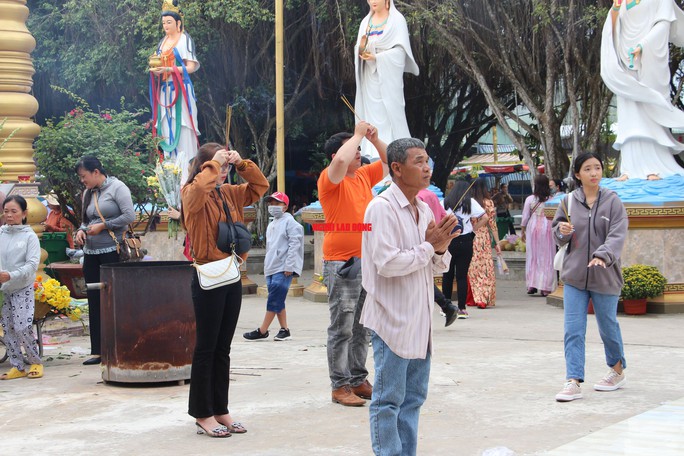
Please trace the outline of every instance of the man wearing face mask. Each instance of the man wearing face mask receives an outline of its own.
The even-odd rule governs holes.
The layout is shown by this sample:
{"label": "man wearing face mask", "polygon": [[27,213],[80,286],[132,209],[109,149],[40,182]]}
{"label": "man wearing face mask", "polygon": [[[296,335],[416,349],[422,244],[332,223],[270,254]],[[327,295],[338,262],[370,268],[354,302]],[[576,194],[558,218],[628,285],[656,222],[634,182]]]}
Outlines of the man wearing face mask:
{"label": "man wearing face mask", "polygon": [[280,329],[274,340],[279,341],[288,340],[291,336],[286,317],[285,301],[293,276],[299,276],[302,272],[304,251],[303,240],[303,228],[293,217],[290,213],[285,212],[289,204],[289,198],[284,192],[275,192],[265,199],[268,204],[268,212],[274,218],[267,228],[266,237],[266,253],[264,263],[264,271],[268,290],[267,307],[265,316],[261,326],[255,330],[243,334],[244,338],[251,341],[269,338],[268,328],[276,316],[280,325]]}

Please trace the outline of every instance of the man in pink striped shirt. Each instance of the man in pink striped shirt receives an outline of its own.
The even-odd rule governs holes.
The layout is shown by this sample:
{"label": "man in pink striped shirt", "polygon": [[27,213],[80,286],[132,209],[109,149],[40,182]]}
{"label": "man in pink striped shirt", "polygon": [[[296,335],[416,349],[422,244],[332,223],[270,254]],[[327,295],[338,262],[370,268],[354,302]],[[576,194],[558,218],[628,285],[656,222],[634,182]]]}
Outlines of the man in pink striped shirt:
{"label": "man in pink striped shirt", "polygon": [[366,211],[364,222],[373,229],[362,234],[362,282],[367,295],[361,316],[361,323],[370,330],[374,354],[375,378],[370,409],[371,441],[375,455],[416,454],[419,411],[427,395],[432,346],[433,274],[447,271],[451,256],[447,249],[451,239],[459,235],[461,231],[452,232],[458,222],[453,214],[446,215],[437,225],[430,207],[417,197],[418,192],[429,185],[431,173],[424,144],[417,139],[407,138],[394,141],[387,147],[387,159],[393,184],[370,203]]}

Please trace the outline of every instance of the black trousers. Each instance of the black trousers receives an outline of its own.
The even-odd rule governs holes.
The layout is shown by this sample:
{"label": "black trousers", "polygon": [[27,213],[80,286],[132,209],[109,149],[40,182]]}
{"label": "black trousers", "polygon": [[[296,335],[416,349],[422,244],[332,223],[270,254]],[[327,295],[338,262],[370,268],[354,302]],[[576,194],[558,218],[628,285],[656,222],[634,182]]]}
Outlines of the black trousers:
{"label": "black trousers", "polygon": [[230,350],[241,308],[242,294],[242,281],[210,290],[204,290],[199,286],[197,278],[194,274],[191,288],[196,321],[196,343],[192,362],[189,398],[189,414],[196,418],[202,418],[229,413],[228,408],[229,375],[230,367]]}
{"label": "black trousers", "polygon": [[[101,355],[101,313],[100,290],[88,290],[87,294],[89,313],[89,330],[91,345],[91,355]],[[83,275],[86,283],[96,283],[100,282],[100,266],[104,264],[116,263],[119,262],[119,254],[115,251],[112,252],[93,255],[88,254],[84,255],[83,268]]]}
{"label": "black trousers", "polygon": [[448,301],[447,299],[439,288],[435,285],[434,286],[434,300],[445,313],[446,311]]}
{"label": "black trousers", "polygon": [[467,292],[467,280],[468,270],[472,259],[474,234],[473,232],[453,238],[448,249],[452,256],[449,269],[443,276],[442,291],[447,300],[452,298],[453,285],[454,275],[456,278],[457,284],[458,308],[462,310],[466,308]]}

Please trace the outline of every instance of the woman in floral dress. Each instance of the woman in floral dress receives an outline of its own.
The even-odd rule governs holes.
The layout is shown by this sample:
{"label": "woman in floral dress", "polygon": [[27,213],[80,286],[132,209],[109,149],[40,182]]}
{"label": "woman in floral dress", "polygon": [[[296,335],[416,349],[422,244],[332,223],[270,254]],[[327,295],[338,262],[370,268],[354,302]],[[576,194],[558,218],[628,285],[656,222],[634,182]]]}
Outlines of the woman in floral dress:
{"label": "woman in floral dress", "polygon": [[472,196],[484,209],[488,219],[487,223],[478,228],[475,232],[475,238],[473,244],[473,254],[468,273],[468,277],[474,301],[477,306],[482,309],[495,306],[496,294],[496,282],[492,250],[492,236],[494,236],[496,251],[500,253],[498,234],[496,223],[496,210],[488,191],[486,181],[479,178],[473,186]]}
{"label": "woman in floral dress", "polygon": [[537,175],[534,180],[534,192],[526,200],[524,205],[521,224],[521,231],[522,239],[526,244],[526,274],[527,294],[533,294],[540,290],[542,296],[546,296],[556,288],[556,275],[553,265],[556,248],[553,238],[551,221],[546,218],[544,214],[545,203],[550,197],[549,178],[544,175]]}

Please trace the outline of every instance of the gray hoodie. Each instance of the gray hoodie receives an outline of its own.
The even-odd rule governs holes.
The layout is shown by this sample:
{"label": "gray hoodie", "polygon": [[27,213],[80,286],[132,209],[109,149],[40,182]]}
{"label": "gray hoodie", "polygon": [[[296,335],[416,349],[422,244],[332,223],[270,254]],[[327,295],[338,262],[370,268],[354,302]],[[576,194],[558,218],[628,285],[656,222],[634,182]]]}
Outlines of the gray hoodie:
{"label": "gray hoodie", "polygon": [[269,276],[279,272],[293,272],[297,277],[301,274],[303,266],[304,245],[303,244],[303,227],[289,213],[285,213],[279,218],[274,218],[272,222],[268,225],[266,236],[267,240],[265,260],[264,261],[264,275]]}
{"label": "gray hoodie", "polygon": [[0,227],[0,270],[9,272],[10,276],[10,280],[2,284],[0,288],[2,292],[9,293],[19,290],[33,284],[40,261],[40,246],[38,238],[32,228],[28,225],[4,225]]}
{"label": "gray hoodie", "polygon": [[[586,197],[581,187],[567,196],[574,198],[571,207],[570,220],[576,231],[570,236],[561,236],[558,223],[568,221],[564,210],[567,206],[567,199],[562,200],[552,223],[554,238],[557,245],[561,246],[570,242],[565,256],[561,278],[563,282],[581,290],[588,290],[604,294],[620,295],[623,283],[620,259],[628,229],[628,219],[624,205],[614,191],[603,188],[599,188],[599,194],[592,208],[586,204]],[[594,258],[599,258],[605,262],[606,268],[598,266],[587,268],[588,264]]]}

